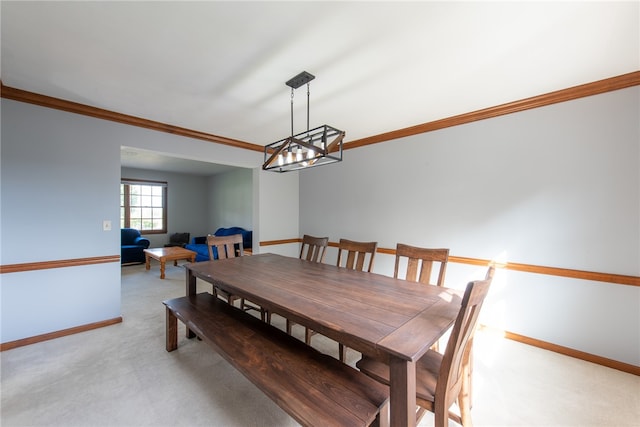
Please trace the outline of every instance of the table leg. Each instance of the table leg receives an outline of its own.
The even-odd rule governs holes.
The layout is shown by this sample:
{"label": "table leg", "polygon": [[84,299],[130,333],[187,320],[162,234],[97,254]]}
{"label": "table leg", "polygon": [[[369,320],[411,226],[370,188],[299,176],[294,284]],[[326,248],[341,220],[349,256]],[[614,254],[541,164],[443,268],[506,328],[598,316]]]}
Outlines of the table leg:
{"label": "table leg", "polygon": [[166,349],[169,353],[177,348],[177,318],[170,309],[166,306]]}
{"label": "table leg", "polygon": [[[186,287],[186,296],[196,295],[196,277],[192,273],[191,269],[187,266],[185,269],[186,279],[185,277]],[[186,330],[186,338],[194,338],[196,334],[187,327]]]}
{"label": "table leg", "polygon": [[416,371],[415,362],[400,359],[392,356],[389,361],[390,371],[390,424],[394,427],[403,426],[416,427]]}
{"label": "table leg", "polygon": [[149,254],[145,254],[145,266],[146,270],[150,270],[150,258]]}
{"label": "table leg", "polygon": [[161,258],[160,263],[160,277],[161,279],[165,279],[165,266],[166,260],[163,258]]}
{"label": "table leg", "polygon": [[196,278],[192,273],[191,269],[187,267],[186,269],[185,267],[186,278],[185,276],[186,287],[185,292],[186,296],[195,295],[196,293]]}

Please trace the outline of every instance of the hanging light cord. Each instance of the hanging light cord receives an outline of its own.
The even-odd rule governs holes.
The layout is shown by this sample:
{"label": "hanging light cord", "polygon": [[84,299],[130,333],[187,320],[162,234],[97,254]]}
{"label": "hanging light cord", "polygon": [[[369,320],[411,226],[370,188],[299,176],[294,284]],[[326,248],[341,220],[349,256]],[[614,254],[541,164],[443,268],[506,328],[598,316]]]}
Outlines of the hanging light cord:
{"label": "hanging light cord", "polygon": [[291,91],[291,137],[293,137],[294,133],[293,115],[294,105],[294,89],[292,86]]}
{"label": "hanging light cord", "polygon": [[[290,108],[291,112],[291,135],[293,138],[294,132],[294,121],[293,117],[294,113],[294,89],[292,86],[291,91],[291,104]],[[309,132],[310,126],[310,83],[307,83],[307,132]]]}
{"label": "hanging light cord", "polygon": [[307,83],[307,132],[308,132],[310,128],[309,124],[310,98],[310,83]]}

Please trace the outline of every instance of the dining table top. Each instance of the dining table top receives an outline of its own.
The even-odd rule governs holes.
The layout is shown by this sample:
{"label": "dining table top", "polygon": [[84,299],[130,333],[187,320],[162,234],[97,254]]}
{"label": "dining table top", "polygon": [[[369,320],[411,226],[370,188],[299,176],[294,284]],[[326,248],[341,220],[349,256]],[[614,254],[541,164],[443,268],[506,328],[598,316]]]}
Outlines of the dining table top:
{"label": "dining table top", "polygon": [[[301,259],[268,253],[190,264],[186,265],[188,277],[197,277],[231,294],[248,300],[259,305],[270,312],[279,314],[362,353],[379,357],[394,357],[411,362],[418,360],[442,335],[453,323],[460,307],[462,291],[411,282],[379,274],[358,271],[323,263],[314,263]],[[195,293],[195,281],[187,280],[187,294]]]}

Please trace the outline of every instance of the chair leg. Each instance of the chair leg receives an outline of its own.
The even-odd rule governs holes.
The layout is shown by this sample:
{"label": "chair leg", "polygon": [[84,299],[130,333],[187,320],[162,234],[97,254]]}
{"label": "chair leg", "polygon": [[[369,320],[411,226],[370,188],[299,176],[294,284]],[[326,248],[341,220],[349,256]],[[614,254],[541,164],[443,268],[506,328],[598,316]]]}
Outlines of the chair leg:
{"label": "chair leg", "polygon": [[471,427],[472,425],[471,416],[468,399],[468,396],[462,396],[463,392],[461,391],[460,395],[458,398],[458,404],[460,411],[461,423],[463,427]]}
{"label": "chair leg", "polygon": [[[271,319],[271,314],[266,310],[262,307],[246,304],[246,300],[242,297],[240,300],[240,309],[244,311],[255,310],[260,312],[260,319],[264,322],[270,323]],[[233,302],[229,302],[232,304],[233,306]],[[237,297],[234,298],[237,299]]]}
{"label": "chair leg", "polygon": [[467,363],[466,381],[468,382],[467,387],[468,393],[469,409],[472,409],[473,405],[472,383],[473,365],[473,347],[472,342],[470,349],[469,355],[469,359]]}
{"label": "chair leg", "polygon": [[463,427],[472,427],[471,414],[471,394],[470,396],[471,389],[470,365],[466,364],[462,368],[463,370],[462,376],[463,374],[462,385],[458,397],[458,405],[460,412],[461,423]]}
{"label": "chair leg", "polygon": [[346,359],[346,348],[343,344],[339,343],[339,360],[344,363]]}
{"label": "chair leg", "polygon": [[434,404],[434,427],[447,427],[449,424],[449,413],[448,408],[446,408],[443,402],[436,401]]}

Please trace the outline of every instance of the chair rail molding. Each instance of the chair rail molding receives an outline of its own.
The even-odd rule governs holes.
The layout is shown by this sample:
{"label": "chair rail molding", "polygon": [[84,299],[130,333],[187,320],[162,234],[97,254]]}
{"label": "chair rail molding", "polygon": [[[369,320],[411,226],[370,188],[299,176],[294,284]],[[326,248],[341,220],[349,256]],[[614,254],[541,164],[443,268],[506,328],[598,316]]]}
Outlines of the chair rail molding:
{"label": "chair rail molding", "polygon": [[[500,262],[484,259],[449,255],[449,262],[480,266],[485,266],[492,265],[498,268],[515,271],[564,277],[632,286],[640,286],[640,276],[623,275],[611,273],[606,273],[554,267],[511,262]],[[260,242],[260,246],[268,246],[293,243],[301,243],[302,239],[298,238],[286,239],[264,241]],[[376,252],[389,255],[395,256],[396,252],[395,249],[378,247]],[[334,242],[329,242],[329,246],[338,248],[338,243]]]}
{"label": "chair rail molding", "polygon": [[0,274],[20,272],[58,268],[72,267],[79,266],[99,264],[105,263],[120,262],[120,255],[111,255],[107,256],[59,260],[14,264],[0,265]]}

